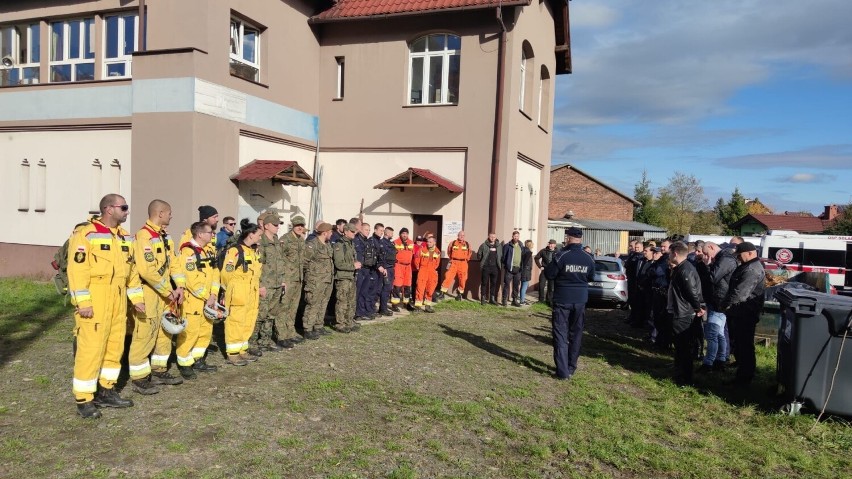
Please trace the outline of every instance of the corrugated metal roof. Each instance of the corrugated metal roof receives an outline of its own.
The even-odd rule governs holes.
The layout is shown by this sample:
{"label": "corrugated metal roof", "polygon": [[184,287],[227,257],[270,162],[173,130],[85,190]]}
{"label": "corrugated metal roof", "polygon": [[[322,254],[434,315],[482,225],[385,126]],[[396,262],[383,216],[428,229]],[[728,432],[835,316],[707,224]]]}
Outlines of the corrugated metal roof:
{"label": "corrugated metal roof", "polygon": [[528,5],[531,0],[338,0],[332,7],[313,17],[312,22],[323,22],[353,18],[422,13],[444,10],[484,8],[495,7],[499,6]]}
{"label": "corrugated metal roof", "polygon": [[565,222],[557,221],[550,221],[551,224],[556,223],[563,223],[567,226],[575,226],[584,229],[609,230],[614,231],[637,231],[660,232],[666,232],[665,228],[634,221],[612,220],[599,220],[589,219],[573,218]]}

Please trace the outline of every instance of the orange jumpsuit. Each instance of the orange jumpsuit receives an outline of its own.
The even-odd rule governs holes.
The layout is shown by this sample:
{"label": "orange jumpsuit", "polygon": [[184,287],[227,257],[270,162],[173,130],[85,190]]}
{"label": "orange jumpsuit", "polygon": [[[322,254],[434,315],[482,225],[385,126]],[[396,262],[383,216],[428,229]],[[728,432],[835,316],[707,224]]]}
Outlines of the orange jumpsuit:
{"label": "orange jumpsuit", "polygon": [[409,295],[408,290],[412,284],[412,264],[414,260],[414,243],[409,239],[405,241],[398,237],[393,243],[397,252],[393,286],[394,290],[391,300],[391,304],[399,304],[400,300],[404,305],[409,303]]}
{"label": "orange jumpsuit", "polygon": [[450,266],[441,288],[442,293],[447,293],[450,289],[454,280],[458,277],[458,284],[457,286],[459,295],[464,295],[466,283],[468,275],[468,263],[471,257],[471,251],[469,243],[465,241],[454,240],[450,244],[447,251],[450,263]]}
{"label": "orange jumpsuit", "polygon": [[418,270],[417,288],[414,308],[419,308],[425,305],[430,307],[433,303],[431,300],[438,282],[438,274],[437,270],[440,266],[441,258],[441,252],[437,247],[430,249],[423,247],[415,258],[415,266]]}

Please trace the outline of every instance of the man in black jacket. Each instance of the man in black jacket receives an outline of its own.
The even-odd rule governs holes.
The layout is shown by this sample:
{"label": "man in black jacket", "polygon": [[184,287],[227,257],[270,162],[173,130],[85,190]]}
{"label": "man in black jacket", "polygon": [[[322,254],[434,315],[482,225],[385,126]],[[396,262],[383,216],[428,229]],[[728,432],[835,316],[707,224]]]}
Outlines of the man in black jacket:
{"label": "man in black jacket", "polygon": [[669,276],[670,272],[669,263],[668,241],[665,241],[666,249],[661,246],[654,249],[653,262],[649,268],[651,279],[652,294],[651,303],[654,327],[656,331],[655,347],[663,351],[668,351],[672,344],[672,319],[667,309],[667,296],[669,285]]}
{"label": "man in black jacket", "polygon": [[588,297],[588,283],[594,280],[595,264],[593,258],[582,250],[582,230],[573,227],[567,229],[568,246],[557,254],[555,258],[544,270],[545,277],[555,281],[555,288],[553,297],[552,324],[554,359],[556,366],[556,379],[569,380],[576,370],[581,344],[585,315],[585,308]]}
{"label": "man in black jacket", "polygon": [[[556,253],[556,240],[550,239],[547,246],[539,251],[534,258],[534,262],[539,269],[542,270],[553,261]],[[554,281],[548,279],[542,275],[540,278],[539,287],[539,299],[548,305],[552,304]]]}
{"label": "man in black jacket", "polygon": [[703,317],[706,312],[701,290],[701,283],[697,272],[691,262],[687,261],[688,248],[683,242],[677,242],[670,245],[670,258],[672,270],[667,297],[667,310],[672,318],[673,341],[675,346],[674,363],[674,380],[678,386],[691,385],[693,377],[691,340],[694,334],[693,328],[695,317]]}
{"label": "man in black jacket", "polygon": [[639,279],[638,274],[639,267],[643,257],[643,246],[641,242],[637,241],[630,241],[630,249],[624,261],[625,270],[628,284],[628,303],[630,308],[630,312],[626,321],[630,324],[637,327],[642,324],[640,310],[640,302],[638,286]]}
{"label": "man in black jacket", "polygon": [[756,366],[754,342],[755,328],[764,303],[765,275],[764,269],[757,256],[756,246],[749,242],[743,242],[736,245],[736,254],[741,262],[732,275],[728,292],[721,306],[728,319],[731,337],[738,366],[735,381],[739,384],[749,384],[754,377]]}
{"label": "man in black jacket", "polygon": [[737,262],[730,250],[720,248],[716,243],[708,242],[703,245],[703,261],[699,261],[696,268],[701,279],[703,296],[707,304],[707,315],[704,327],[704,334],[706,342],[706,350],[700,372],[706,372],[723,369],[728,357],[728,347],[726,337],[724,333],[727,321],[726,315],[721,311],[721,305],[727,295],[731,277],[737,266]]}

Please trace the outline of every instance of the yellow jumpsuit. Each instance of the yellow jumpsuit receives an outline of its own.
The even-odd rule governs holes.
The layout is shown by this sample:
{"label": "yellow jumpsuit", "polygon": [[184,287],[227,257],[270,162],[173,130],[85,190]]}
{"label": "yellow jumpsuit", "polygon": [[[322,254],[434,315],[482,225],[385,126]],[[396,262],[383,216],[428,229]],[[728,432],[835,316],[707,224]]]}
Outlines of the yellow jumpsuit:
{"label": "yellow jumpsuit", "polygon": [[[225,323],[225,335],[226,351],[228,355],[238,354],[247,352],[258,314],[259,300],[259,285],[262,267],[258,259],[257,254],[252,248],[242,245],[230,248],[226,253],[222,269],[220,273],[222,286],[225,290],[225,306],[230,313]],[[243,261],[239,259],[239,249],[243,250]]]}
{"label": "yellow jumpsuit", "polygon": [[77,342],[72,385],[72,391],[78,403],[93,401],[98,384],[105,389],[112,389],[120,372],[126,329],[127,300],[134,304],[144,303],[143,293],[133,256],[133,238],[121,227],[109,228],[94,218],[90,223],[76,228],[69,241],[68,258],[68,276],[71,301],[78,309],[93,307],[93,318],[84,318],[76,311],[74,334]]}
{"label": "yellow jumpsuit", "polygon": [[174,245],[171,238],[165,230],[148,221],[137,233],[134,244],[134,252],[138,272],[141,279],[146,310],[144,314],[133,310],[134,328],[128,356],[130,378],[134,380],[143,379],[150,375],[152,369],[165,372],[171,351],[171,336],[161,328],[161,318],[168,305],[168,297],[172,292],[171,279],[178,286],[183,286],[185,279],[181,268],[176,259]]}
{"label": "yellow jumpsuit", "polygon": [[181,265],[186,281],[183,310],[187,323],[185,330],[177,336],[176,353],[178,365],[186,367],[191,366],[199,359],[203,357],[211,340],[213,328],[212,321],[203,316],[203,310],[210,296],[217,297],[219,290],[219,271],[215,264],[215,255],[208,249],[203,249],[193,241],[182,245],[177,263]]}

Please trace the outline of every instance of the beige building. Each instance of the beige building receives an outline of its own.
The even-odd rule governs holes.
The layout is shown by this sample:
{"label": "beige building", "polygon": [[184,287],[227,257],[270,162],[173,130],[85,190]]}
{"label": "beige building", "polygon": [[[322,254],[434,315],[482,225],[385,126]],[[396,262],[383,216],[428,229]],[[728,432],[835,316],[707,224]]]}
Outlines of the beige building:
{"label": "beige building", "polygon": [[0,233],[0,276],[50,274],[49,261],[75,225],[95,210],[102,194],[120,192],[132,206],[128,228],[135,231],[144,221],[148,201],[159,197],[173,204],[172,232],[181,231],[197,218],[197,205],[213,204],[222,215],[253,218],[269,207],[328,221],[357,215],[362,202],[366,221],[437,233],[443,245],[462,227],[477,245],[491,229],[504,239],[515,228],[538,245],[545,241],[555,75],[570,72],[567,0],[452,0],[425,2],[254,0],[137,0],[13,0],[0,3],[0,182],[0,218],[6,226]]}

